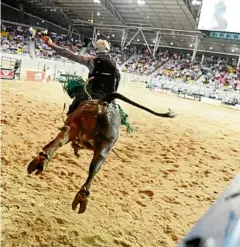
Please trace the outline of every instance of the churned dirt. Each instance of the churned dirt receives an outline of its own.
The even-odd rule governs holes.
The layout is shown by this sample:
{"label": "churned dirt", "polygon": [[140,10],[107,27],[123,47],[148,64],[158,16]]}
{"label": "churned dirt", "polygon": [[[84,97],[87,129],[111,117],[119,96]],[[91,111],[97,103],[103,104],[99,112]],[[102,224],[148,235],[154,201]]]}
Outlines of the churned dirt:
{"label": "churned dirt", "polygon": [[72,102],[63,92],[60,84],[52,82],[48,83],[2,81],[2,164],[2,213],[1,226],[3,247],[62,246],[79,247],[84,246],[115,247],[172,247],[180,240],[208,208],[235,176],[240,168],[240,111],[205,104],[184,99],[172,95],[152,93],[146,88],[127,83],[119,90],[126,96],[155,110],[165,112],[169,107],[179,115],[174,119],[159,118],[121,102],[136,132],[132,135],[128,135],[123,128],[115,148],[120,158],[111,152],[102,168],[94,180],[87,210],[84,214],[80,215],[71,209],[72,200],[87,177],[89,163],[92,155],[90,151],[82,150],[80,158],[76,158],[70,145],[66,145],[57,152],[42,176],[27,175],[26,166],[45,144],[58,134],[58,127],[63,127],[62,112],[63,104]]}

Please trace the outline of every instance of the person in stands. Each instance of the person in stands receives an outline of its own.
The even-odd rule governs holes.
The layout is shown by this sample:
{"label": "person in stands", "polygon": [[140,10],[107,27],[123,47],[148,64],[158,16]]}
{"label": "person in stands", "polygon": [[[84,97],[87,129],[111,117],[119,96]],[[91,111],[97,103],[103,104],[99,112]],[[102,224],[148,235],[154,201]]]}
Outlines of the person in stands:
{"label": "person in stands", "polygon": [[[43,35],[41,37],[44,42],[61,56],[86,66],[89,70],[89,74],[88,78],[91,79],[89,82],[91,90],[91,94],[90,94],[93,99],[97,99],[102,97],[110,93],[115,92],[118,90],[120,79],[121,79],[120,68],[116,62],[112,59],[109,53],[110,51],[110,47],[109,43],[105,40],[97,40],[95,44],[96,56],[87,56],[77,55],[67,49],[62,48],[56,45],[54,45],[50,37]],[[78,106],[81,103],[82,99],[76,97],[73,101],[69,108],[67,115],[71,114]]]}

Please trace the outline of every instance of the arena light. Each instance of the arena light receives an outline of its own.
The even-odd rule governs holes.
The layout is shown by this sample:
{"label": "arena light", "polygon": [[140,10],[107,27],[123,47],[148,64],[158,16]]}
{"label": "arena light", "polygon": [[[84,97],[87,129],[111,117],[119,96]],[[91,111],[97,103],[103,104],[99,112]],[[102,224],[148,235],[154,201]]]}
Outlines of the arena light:
{"label": "arena light", "polygon": [[235,52],[235,49],[232,49],[232,52]]}
{"label": "arena light", "polygon": [[191,44],[188,46],[193,47],[193,45]]}
{"label": "arena light", "polygon": [[153,44],[154,43],[157,41],[153,40]]}
{"label": "arena light", "polygon": [[100,16],[101,15],[100,12],[97,12],[97,16]]}
{"label": "arena light", "polygon": [[100,5],[100,0],[93,0],[94,3],[99,3]]}
{"label": "arena light", "polygon": [[149,15],[148,17],[147,15],[147,19],[150,19]]}
{"label": "arena light", "polygon": [[113,37],[116,35],[112,34],[112,38]]}
{"label": "arena light", "polygon": [[143,0],[139,0],[136,2],[140,5],[144,5],[145,3],[145,1]]}
{"label": "arena light", "polygon": [[137,42],[139,42],[139,39],[137,39]]}
{"label": "arena light", "polygon": [[211,45],[210,50],[213,50],[213,47]]}
{"label": "arena light", "polygon": [[110,36],[107,36],[108,39],[110,39]]}
{"label": "arena light", "polygon": [[169,43],[172,45],[173,45],[173,42]]}
{"label": "arena light", "polygon": [[44,23],[44,20],[42,20],[42,23]]}
{"label": "arena light", "polygon": [[193,5],[197,6],[201,4],[201,2],[197,0],[193,0],[192,2],[192,6]]}

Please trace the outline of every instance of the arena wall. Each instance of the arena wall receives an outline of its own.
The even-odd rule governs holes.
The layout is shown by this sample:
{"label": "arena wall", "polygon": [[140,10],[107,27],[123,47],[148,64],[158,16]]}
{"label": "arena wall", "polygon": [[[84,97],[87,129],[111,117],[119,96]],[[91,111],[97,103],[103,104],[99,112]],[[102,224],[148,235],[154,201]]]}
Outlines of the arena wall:
{"label": "arena wall", "polygon": [[3,61],[2,66],[8,67],[9,66],[7,58],[19,59],[22,60],[21,65],[21,71],[20,78],[21,80],[25,80],[27,71],[31,71],[42,72],[45,65],[46,69],[48,66],[52,79],[54,79],[55,74],[55,78],[59,72],[63,73],[67,72],[71,74],[75,72],[83,77],[86,78],[88,74],[88,69],[84,66],[77,63],[67,61],[69,62],[58,61],[47,59],[35,58],[33,59],[27,55],[21,55],[5,54],[1,54],[1,60]]}
{"label": "arena wall", "polygon": [[[68,61],[65,62],[61,61],[57,61],[48,59],[36,58],[32,59],[29,55],[19,55],[1,53],[0,58],[3,61],[2,66],[9,67],[9,64],[7,58],[18,59],[22,60],[21,67],[21,71],[20,78],[21,80],[25,80],[27,71],[31,71],[42,72],[45,66],[46,68],[49,67],[50,73],[52,75],[52,79],[54,79],[54,75],[55,75],[55,79],[59,71],[63,72],[63,73],[67,72],[71,74],[75,73],[76,71],[76,74],[81,76],[85,79],[87,78],[88,74],[88,69],[84,66],[74,62]],[[122,81],[123,83],[127,81],[130,82],[143,82],[141,83],[149,82],[150,77],[149,76],[145,76],[127,73],[122,73]]]}

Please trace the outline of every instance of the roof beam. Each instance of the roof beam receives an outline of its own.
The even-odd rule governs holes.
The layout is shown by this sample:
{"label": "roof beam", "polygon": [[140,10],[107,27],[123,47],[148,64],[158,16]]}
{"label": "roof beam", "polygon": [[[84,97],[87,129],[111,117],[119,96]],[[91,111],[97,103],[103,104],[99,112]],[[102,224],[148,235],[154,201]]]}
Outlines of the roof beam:
{"label": "roof beam", "polygon": [[[56,6],[54,2],[52,1],[54,0],[38,0],[38,3],[40,3],[47,7],[47,8],[52,6],[52,8],[56,8],[59,6]],[[58,13],[64,20],[68,26],[71,25],[72,25],[71,19],[65,14],[67,13],[62,12],[58,12]]]}
{"label": "roof beam", "polygon": [[149,51],[149,54],[152,55],[152,51],[146,39],[144,34],[140,28],[140,31],[144,40],[147,47]]}
{"label": "roof beam", "polygon": [[[47,20],[34,15],[26,12],[23,13],[28,16],[33,17],[40,20],[44,20],[44,22],[48,23],[56,27],[65,31],[67,31],[69,30],[65,28],[58,25]],[[2,3],[0,4],[15,10],[19,12],[21,12],[21,10],[16,8],[4,3]],[[4,22],[7,23],[16,25],[15,24],[15,22],[11,22],[7,20],[1,20],[4,24]],[[43,28],[38,26],[37,28],[43,30],[47,29],[45,27]],[[25,24],[20,23],[16,23],[18,25],[24,26]],[[74,32],[72,33],[80,35],[79,34],[78,32]],[[29,26],[28,24],[27,26]]]}
{"label": "roof beam", "polygon": [[101,0],[101,4],[103,7],[111,12],[123,25],[126,25],[126,23],[124,19],[117,9],[111,2],[110,0]]}
{"label": "roof beam", "polygon": [[[98,27],[96,28],[112,29],[133,29],[137,30],[140,28],[144,31],[162,31],[171,32],[168,34],[171,34],[183,36],[183,35],[186,36],[185,34],[191,34],[196,36],[197,34],[201,34],[201,32],[197,30],[189,30],[171,29],[161,28],[155,27],[157,28],[151,27],[145,27],[141,25],[137,26],[137,25],[126,26],[128,25],[115,25],[103,24],[95,23],[92,25]],[[80,26],[82,22],[81,20],[76,20],[75,18],[74,22],[75,21],[73,25],[76,26]],[[181,33],[178,33],[179,32]]]}
{"label": "roof beam", "polygon": [[194,19],[198,18],[197,17],[197,15],[192,5],[190,0],[183,0],[185,4],[189,10],[192,15],[193,15]]}
{"label": "roof beam", "polygon": [[[200,50],[201,49],[197,50],[198,52],[205,53],[219,54],[231,56],[235,57],[239,56],[235,53],[236,54],[231,53],[221,52],[216,51]],[[169,48],[175,50],[182,50],[193,51],[193,48],[183,47],[169,46],[163,45],[159,45],[160,48]],[[130,44],[137,45],[146,45],[143,43],[139,43],[133,42]],[[110,40],[113,42],[119,43],[122,41],[116,40]],[[151,46],[153,46],[152,44]]]}

